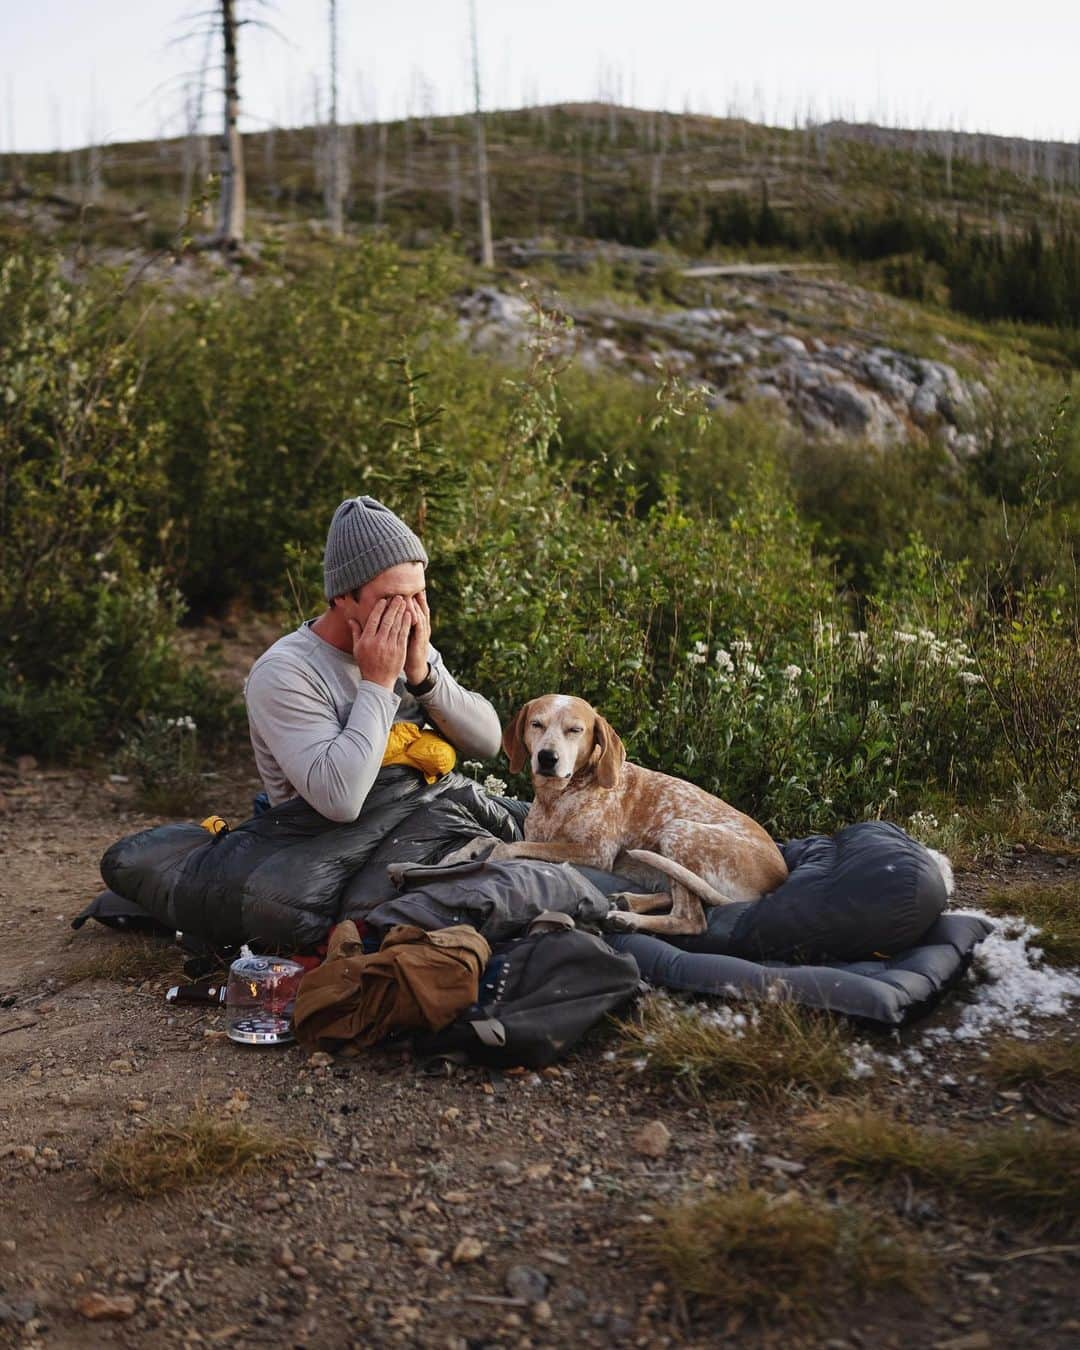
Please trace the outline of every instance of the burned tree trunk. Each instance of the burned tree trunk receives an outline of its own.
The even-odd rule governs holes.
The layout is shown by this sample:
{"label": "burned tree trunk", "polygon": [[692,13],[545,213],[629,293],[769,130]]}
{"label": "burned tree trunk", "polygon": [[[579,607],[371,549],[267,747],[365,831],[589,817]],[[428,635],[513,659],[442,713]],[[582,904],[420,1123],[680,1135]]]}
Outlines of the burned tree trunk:
{"label": "burned tree trunk", "polygon": [[224,55],[224,123],[221,144],[221,188],[217,242],[224,248],[235,248],[243,243],[246,220],[246,193],[242,139],[238,125],[239,101],[236,0],[221,0],[221,18]]}
{"label": "burned tree trunk", "polygon": [[494,257],[491,222],[485,130],[481,107],[480,79],[475,0],[471,0],[470,10],[471,14],[472,57],[475,115],[477,195],[479,218],[481,265],[488,269],[494,269]]}

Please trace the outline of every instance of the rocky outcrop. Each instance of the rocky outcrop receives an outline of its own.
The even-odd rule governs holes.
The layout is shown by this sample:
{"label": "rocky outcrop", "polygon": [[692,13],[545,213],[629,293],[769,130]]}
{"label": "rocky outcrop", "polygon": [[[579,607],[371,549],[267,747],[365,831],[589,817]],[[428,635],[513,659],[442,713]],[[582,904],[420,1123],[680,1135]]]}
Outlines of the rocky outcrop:
{"label": "rocky outcrop", "polygon": [[[812,437],[858,439],[880,448],[934,438],[961,460],[979,449],[978,431],[990,395],[982,382],[963,378],[952,364],[892,348],[855,322],[842,338],[821,336],[838,331],[835,310],[856,315],[861,293],[846,283],[788,277],[775,282],[762,297],[760,279],[741,279],[727,287],[727,304],[658,311],[597,305],[567,306],[574,328],[556,338],[559,346],[587,369],[621,371],[639,382],[655,381],[657,359],[668,370],[708,388],[710,406],[722,411],[752,400],[767,401]],[[461,297],[459,315],[461,335],[477,349],[510,355],[528,346],[533,334],[530,305],[522,297],[486,286]],[[880,299],[862,292],[868,310]],[[792,331],[794,310],[801,310],[798,332]]]}

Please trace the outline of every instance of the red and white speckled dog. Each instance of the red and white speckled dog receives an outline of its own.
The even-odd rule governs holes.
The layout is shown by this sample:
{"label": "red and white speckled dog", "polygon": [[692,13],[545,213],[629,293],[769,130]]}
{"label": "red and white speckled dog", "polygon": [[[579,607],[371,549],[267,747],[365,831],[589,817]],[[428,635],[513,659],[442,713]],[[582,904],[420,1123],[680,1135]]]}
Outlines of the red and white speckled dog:
{"label": "red and white speckled dog", "polygon": [[[503,745],[515,773],[529,756],[535,797],[526,821],[524,842],[496,845],[492,858],[521,857],[586,864],[623,874],[636,881],[655,881],[658,871],[671,880],[670,892],[626,895],[629,911],[617,916],[621,927],[675,934],[693,934],[706,928],[703,906],[755,899],[778,887],[788,872],[777,845],[760,825],[725,802],[688,782],[626,762],[623,743],[607,721],[582,699],[561,695],[547,695],[528,702],[504,730]],[[668,913],[651,912],[671,905]]]}

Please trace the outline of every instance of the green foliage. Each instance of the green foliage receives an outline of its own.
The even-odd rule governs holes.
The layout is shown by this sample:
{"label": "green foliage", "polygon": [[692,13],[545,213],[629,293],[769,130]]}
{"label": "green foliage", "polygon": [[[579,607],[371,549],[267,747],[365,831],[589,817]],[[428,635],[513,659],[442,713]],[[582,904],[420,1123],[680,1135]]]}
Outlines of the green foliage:
{"label": "green foliage", "polygon": [[136,544],[151,499],[164,494],[161,423],[143,415],[142,365],[134,351],[130,330],[115,322],[116,283],[75,290],[62,280],[57,259],[23,250],[8,257],[0,268],[0,627],[0,742],[12,753],[27,750],[49,755],[89,750],[147,707],[173,711],[200,691],[181,672],[170,642],[182,605],[178,594],[155,567],[145,565]]}
{"label": "green foliage", "polygon": [[141,343],[146,359],[144,395],[163,423],[162,467],[171,486],[147,521],[146,539],[195,607],[220,607],[231,595],[245,594],[265,605],[282,581],[285,542],[298,537],[319,538],[326,526],[327,504],[366,490],[385,497],[409,515],[409,502],[395,499],[395,488],[414,493],[418,480],[397,425],[402,412],[401,352],[417,332],[435,338],[444,325],[441,308],[449,278],[444,255],[433,251],[417,266],[405,267],[393,246],[373,239],[335,254],[329,266],[294,275],[272,275],[261,280],[256,299],[238,287],[219,288],[191,300],[144,330]]}
{"label": "green foliage", "polygon": [[921,300],[946,299],[957,310],[986,319],[1013,319],[1075,329],[1080,321],[1080,228],[1061,218],[1051,235],[1045,236],[1036,219],[1023,230],[1007,234],[974,227],[960,215],[953,221],[931,210],[912,206],[903,198],[872,207],[807,209],[797,214],[779,215],[771,208],[764,182],[759,205],[754,206],[743,193],[730,193],[725,202],[708,206],[704,247],[751,246],[839,256],[857,262],[888,260],[881,271],[886,286],[898,295]]}

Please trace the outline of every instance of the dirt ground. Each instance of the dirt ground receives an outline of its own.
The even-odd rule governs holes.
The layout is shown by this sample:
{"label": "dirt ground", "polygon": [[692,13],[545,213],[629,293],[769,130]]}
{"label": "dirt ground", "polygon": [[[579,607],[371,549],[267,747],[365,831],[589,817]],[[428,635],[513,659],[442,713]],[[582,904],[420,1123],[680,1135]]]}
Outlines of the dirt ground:
{"label": "dirt ground", "polygon": [[[816,1327],[758,1327],[739,1319],[691,1319],[637,1248],[654,1204],[746,1177],[757,1186],[856,1198],[800,1147],[800,1121],[814,1106],[795,1102],[776,1112],[714,1097],[698,1102],[644,1081],[615,1058],[611,1033],[594,1038],[557,1070],[502,1075],[476,1069],[432,1079],[398,1053],[313,1068],[299,1048],[244,1049],[225,1040],[221,1012],[163,1002],[170,979],[70,981],[67,970],[132,939],[91,924],[76,934],[69,920],[99,890],[98,859],[115,838],[155,822],[132,809],[129,787],[93,774],[8,765],[0,773],[0,1344],[50,1346],[568,1346],[763,1345],[847,1347],[1070,1347],[1080,1343],[1080,1248],[948,1198],[899,1185],[861,1193],[864,1203],[901,1217],[929,1253],[937,1273],[924,1301],[892,1298],[834,1307]],[[196,1103],[315,1141],[312,1157],[164,1200],[136,1201],[105,1192],[89,1168],[95,1153],[116,1133],[183,1116]],[[1027,1111],[1027,1102],[997,1093],[980,1073],[980,1046],[941,1046],[941,1077],[914,1082],[887,1069],[867,1091],[872,1101],[903,1103],[913,1117],[962,1127]],[[972,901],[985,889],[1062,873],[1055,858],[1031,854],[961,876],[961,900]],[[243,819],[257,782],[245,765],[216,781],[220,812]],[[135,1310],[121,1321],[90,1321],[76,1307],[89,1293],[131,1297]],[[632,1145],[638,1129],[662,1119],[673,1138],[662,1158],[643,1157]],[[1063,1018],[1043,1035],[1077,1034]]]}

